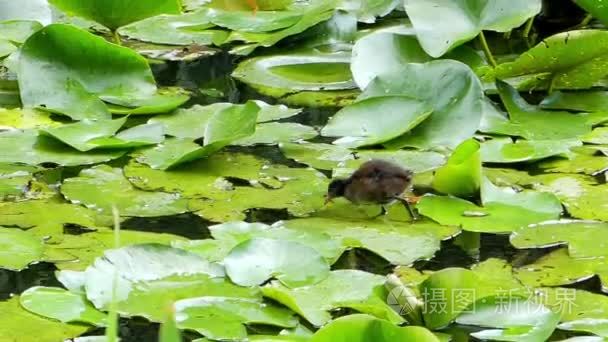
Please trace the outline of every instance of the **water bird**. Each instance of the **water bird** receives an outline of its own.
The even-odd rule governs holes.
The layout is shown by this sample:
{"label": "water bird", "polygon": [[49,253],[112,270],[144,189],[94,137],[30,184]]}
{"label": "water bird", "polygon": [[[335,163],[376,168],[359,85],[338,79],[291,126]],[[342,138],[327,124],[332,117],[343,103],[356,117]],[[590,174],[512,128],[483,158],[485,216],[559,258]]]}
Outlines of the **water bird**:
{"label": "water bird", "polygon": [[405,190],[412,186],[413,172],[389,161],[375,159],[363,163],[349,178],[343,179],[335,179],[330,182],[326,196],[326,204],[336,197],[344,197],[351,202],[357,204],[361,204],[365,203],[382,205],[382,211],[380,215],[384,215],[386,211],[385,205],[394,201],[398,201],[405,205],[413,221],[417,219],[407,199],[402,198],[401,196]]}

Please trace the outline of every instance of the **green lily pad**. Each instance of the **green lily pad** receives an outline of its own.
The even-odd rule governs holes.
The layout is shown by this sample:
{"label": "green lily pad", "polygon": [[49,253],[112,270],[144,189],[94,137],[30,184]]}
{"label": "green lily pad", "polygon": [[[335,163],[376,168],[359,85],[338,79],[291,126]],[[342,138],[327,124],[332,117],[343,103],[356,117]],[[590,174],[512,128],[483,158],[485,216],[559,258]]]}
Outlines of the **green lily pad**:
{"label": "green lily pad", "polygon": [[574,140],[518,140],[515,142],[510,138],[496,138],[481,144],[481,158],[483,162],[496,163],[515,163],[536,161],[555,156],[569,156],[571,148],[581,146],[580,141]]}
{"label": "green lily pad", "polygon": [[286,157],[318,169],[326,170],[330,170],[346,162],[346,161],[354,159],[354,152],[342,146],[302,142],[296,143],[283,142],[279,144],[281,151]]}
{"label": "green lily pad", "polygon": [[[358,86],[363,90],[376,76],[389,73],[400,69],[405,63],[424,63],[433,60],[422,48],[415,36],[416,32],[410,25],[406,24],[384,29],[380,29],[359,39],[353,47],[353,56],[351,66],[353,77]],[[483,61],[470,47],[459,47],[444,58],[458,60],[471,66],[482,65]]]}
{"label": "green lily pad", "polygon": [[560,319],[560,315],[540,304],[520,298],[508,298],[505,304],[505,299],[501,297],[485,298],[475,309],[473,313],[466,313],[460,316],[456,320],[457,324],[472,325],[498,329],[483,330],[472,333],[471,336],[484,340],[507,341],[545,341],[551,336],[557,325]]}
{"label": "green lily pad", "polygon": [[36,165],[46,163],[52,163],[65,166],[73,166],[93,164],[109,161],[121,157],[126,151],[99,151],[83,153],[66,146],[52,138],[38,135],[37,131],[33,130],[26,130],[24,131],[16,131],[0,132],[0,148],[3,152],[0,156],[0,163],[22,163],[32,165]]}
{"label": "green lily pad", "polygon": [[424,102],[404,96],[383,96],[362,100],[344,108],[335,114],[321,132],[323,136],[342,137],[333,143],[349,147],[356,147],[374,145],[389,141],[410,131],[427,119],[432,113],[432,109]]}
{"label": "green lily pad", "polygon": [[[599,342],[606,340],[603,338],[608,337],[608,319],[594,319],[588,318],[584,319],[566,322],[561,323],[557,326],[561,330],[581,332],[591,333],[599,336],[595,338]],[[590,340],[587,342],[591,342],[594,340]],[[587,338],[593,338],[592,336]]]}
{"label": "green lily pad", "polygon": [[[439,60],[421,64],[413,63],[404,65],[400,68],[378,76],[368,85],[360,99],[370,99],[375,97],[394,96],[402,96],[417,99],[426,103],[434,110],[431,116],[414,129],[411,132],[385,144],[390,149],[399,149],[406,146],[424,149],[435,149],[443,147],[454,148],[464,140],[471,138],[478,129],[481,121],[484,97],[480,81],[470,68],[465,64],[451,60]],[[453,127],[460,127],[456,132]]]}
{"label": "green lily pad", "polygon": [[484,127],[484,132],[489,133],[517,136],[532,140],[555,140],[574,139],[579,138],[591,131],[591,125],[588,121],[588,117],[582,114],[574,114],[567,112],[560,112],[543,110],[535,106],[528,104],[521,96],[516,89],[504,82],[498,81],[496,84],[501,98],[509,114],[509,121],[494,121],[492,125]]}
{"label": "green lily pad", "polygon": [[400,265],[411,265],[415,260],[431,258],[440,248],[441,240],[447,239],[459,233],[459,229],[455,227],[443,226],[430,222],[422,222],[412,223],[393,220],[387,222],[381,219],[371,220],[359,219],[351,217],[337,217],[330,211],[324,214],[329,217],[315,217],[283,221],[279,224],[289,229],[299,231],[304,234],[310,231],[329,235],[333,241],[339,241],[344,249],[353,248],[361,248],[369,250],[381,256],[393,264]]}
{"label": "green lily pad", "polygon": [[136,290],[146,283],[174,276],[192,276],[201,275],[213,278],[221,278],[224,274],[223,270],[219,265],[210,263],[197,255],[186,251],[159,244],[140,244],[105,251],[104,256],[98,259],[85,270],[85,288],[87,297],[98,309],[107,309],[112,299],[112,292],[113,280],[116,274],[116,299],[119,304],[137,294]]}
{"label": "green lily pad", "polygon": [[102,100],[110,103],[109,109],[112,114],[125,115],[148,115],[168,112],[178,107],[187,102],[190,98],[189,94],[184,90],[180,88],[164,88],[157,91],[158,92],[150,97],[141,99],[139,98],[130,98],[119,96],[103,96]]}
{"label": "green lily pad", "polygon": [[271,105],[259,100],[252,100],[260,107],[260,111],[258,114],[257,122],[262,123],[280,120],[281,119],[285,119],[296,115],[302,112],[302,109],[298,108],[290,108],[284,105],[279,104],[277,105]]}
{"label": "green lily pad", "polygon": [[25,129],[58,126],[62,123],[51,120],[49,113],[32,109],[8,109],[0,108],[0,128],[12,128]]}
{"label": "green lily pad", "polygon": [[264,170],[261,174],[265,179],[272,180],[278,185],[271,190],[258,186],[237,186],[233,188],[227,187],[220,188],[216,195],[206,200],[192,200],[189,207],[202,217],[215,222],[225,222],[245,219],[244,211],[254,208],[271,209],[286,209],[294,216],[306,216],[322,207],[324,202],[323,197],[327,190],[328,182],[327,178],[316,170],[293,168],[272,167]]}
{"label": "green lily pad", "polygon": [[312,230],[291,229],[281,224],[276,224],[271,226],[260,223],[248,223],[239,221],[222,224],[208,227],[214,239],[179,241],[173,243],[173,246],[199,254],[211,261],[222,261],[230,252],[236,246],[250,239],[257,238],[272,239],[284,241],[296,242],[311,247],[321,254],[327,261],[328,263],[333,264],[343,252],[344,248],[340,243],[332,239],[330,235]]}
{"label": "green lily pad", "polygon": [[107,315],[99,311],[80,294],[76,294],[60,288],[36,286],[28,289],[22,293],[19,299],[22,307],[31,312],[38,315],[54,319],[64,323],[75,322],[88,323],[97,326],[105,326]]}
{"label": "green lily pad", "polygon": [[[150,67],[145,59],[130,49],[109,43],[104,39],[70,25],[52,24],[33,34],[24,44],[20,53],[18,70],[20,95],[24,106],[39,108],[67,115],[74,119],[110,119],[110,112],[100,98],[106,97],[114,99],[146,99],[156,96],[156,86]],[[41,82],[42,77],[45,81]]]}
{"label": "green lily pad", "polygon": [[313,325],[318,327],[323,325],[331,320],[330,310],[341,308],[351,308],[363,313],[368,313],[388,320],[394,323],[400,323],[404,320],[385,303],[385,297],[380,297],[383,289],[384,277],[356,270],[339,270],[330,272],[329,276],[323,281],[314,285],[290,289],[275,280],[261,289],[264,296],[272,299],[286,306],[300,315]]}
{"label": "green lily pad", "polygon": [[[540,258],[533,263],[525,265],[514,270],[517,278],[524,284],[532,287],[570,285],[575,284],[588,279],[596,275],[598,275],[602,283],[603,290],[608,289],[608,266],[604,258],[592,258],[584,259],[570,257],[567,249],[558,249]],[[580,317],[573,317],[574,320]],[[591,308],[594,306],[586,306]]]}
{"label": "green lily pad", "polygon": [[0,226],[12,226],[24,229],[39,227],[43,227],[47,235],[51,232],[62,232],[64,224],[70,223],[86,227],[96,227],[96,212],[76,205],[61,203],[50,200],[29,200],[31,201],[11,202],[6,202],[0,203]]}
{"label": "green lily pad", "polygon": [[88,141],[87,143],[92,145],[99,149],[123,149],[146,146],[162,143],[165,139],[163,126],[159,124],[151,123],[134,126],[121,131],[113,136],[96,138]]}
{"label": "green lily pad", "polygon": [[76,177],[66,179],[61,188],[62,194],[71,202],[87,206],[105,214],[110,215],[113,205],[117,208],[121,216],[137,216],[150,217],[171,215],[188,212],[188,202],[177,194],[158,192],[147,192],[134,188],[128,180],[124,177],[121,169],[100,165],[89,169],[85,169]]}
{"label": "green lily pad", "polygon": [[448,160],[446,165],[436,170],[432,184],[434,189],[442,193],[460,197],[471,197],[478,193],[481,185],[482,172],[481,161],[480,144],[476,141],[471,139],[463,142],[456,148]]}
{"label": "green lily pad", "polygon": [[181,300],[175,303],[176,315],[178,319],[177,324],[180,329],[193,330],[209,338],[219,340],[243,340],[248,338],[246,324],[262,324],[288,328],[297,326],[298,321],[290,310],[248,299],[224,297],[201,297]]}
{"label": "green lily pad", "polygon": [[253,182],[259,182],[263,177],[260,173],[270,162],[249,154],[239,153],[219,152],[206,158],[192,162],[185,167],[176,168],[166,171],[156,170],[142,164],[132,161],[124,168],[124,173],[131,183],[142,190],[151,191],[178,192],[185,198],[197,198],[201,197],[212,198],[218,196],[223,199],[221,190],[227,187],[232,189],[233,185],[227,179],[233,178]]}
{"label": "green lily pad", "polygon": [[338,8],[346,11],[355,13],[359,22],[370,23],[374,23],[377,17],[384,17],[390,13],[399,5],[399,1],[393,0],[377,0],[371,1],[351,0],[341,2],[343,6]]}
{"label": "green lily pad", "polygon": [[[445,164],[446,160],[442,154],[436,152],[424,151],[402,150],[391,151],[383,150],[360,150],[355,152],[357,159],[345,161],[341,169],[343,171],[353,172],[360,166],[367,161],[375,159],[381,159],[391,161],[408,169],[416,173],[422,173],[428,171],[434,170]],[[338,169],[333,169],[336,174]]]}
{"label": "green lily pad", "polygon": [[130,23],[149,17],[165,13],[170,14],[180,13],[181,9],[181,5],[179,1],[175,0],[154,0],[144,4],[135,0],[119,1],[101,1],[95,0],[84,3],[78,0],[51,0],[50,3],[60,9],[68,13],[80,16],[97,22],[112,30]]}
{"label": "green lily pad", "polygon": [[548,222],[535,225],[518,230],[513,232],[510,238],[511,244],[517,248],[541,248],[564,244],[568,244],[568,251],[570,256],[574,258],[587,258],[604,256],[608,256],[607,245],[604,244],[606,234],[608,234],[608,224],[603,222],[589,221],[564,220],[562,221]]}
{"label": "green lily pad", "polygon": [[241,243],[234,247],[224,259],[227,274],[234,283],[243,286],[249,286],[260,285],[273,276],[286,286],[292,288],[315,284],[326,278],[329,273],[329,266],[321,254],[313,248],[297,242],[260,238],[254,238]]}
{"label": "green lily pad", "polygon": [[[0,323],[0,340],[8,341],[39,342],[46,342],[63,341],[66,339],[77,337],[87,331],[90,327],[83,325],[62,323],[54,320],[50,320],[31,313],[21,307],[19,296],[15,296],[7,300],[0,302],[0,309],[3,313]],[[38,332],[32,335],[32,331]]]}
{"label": "green lily pad", "polygon": [[179,109],[169,114],[157,116],[149,120],[149,123],[159,123],[163,125],[166,134],[179,138],[184,138],[197,139],[204,136],[205,128],[211,116],[212,116],[219,111],[233,106],[232,104],[226,103],[217,103],[205,106],[196,105],[186,109]]}
{"label": "green lily pad", "polygon": [[311,139],[317,136],[318,132],[312,127],[295,123],[285,122],[287,123],[272,122],[268,123],[257,124],[254,134],[248,137],[236,141],[231,144],[236,145],[247,146],[261,144],[270,145],[277,144],[281,142],[288,142]]}
{"label": "green lily pad", "polygon": [[112,136],[125,124],[126,118],[121,119],[96,121],[84,120],[79,122],[42,130],[42,132],[59,140],[75,148],[80,151],[85,152],[96,148],[95,144],[91,144],[90,141],[101,138],[106,138]]}
{"label": "green lily pad", "polygon": [[533,177],[528,184],[532,183],[535,189],[554,193],[563,203],[570,215],[576,218],[591,220],[608,220],[608,214],[605,209],[605,203],[603,199],[608,191],[608,184],[596,184],[593,178],[585,175],[567,174],[547,174]]}
{"label": "green lily pad", "polygon": [[272,11],[262,10],[254,12],[250,10],[226,10],[216,7],[208,9],[206,12],[210,22],[216,25],[233,31],[250,32],[268,32],[287,28],[292,26],[301,20],[303,15],[301,12],[287,10],[279,11]]}
{"label": "green lily pad", "polygon": [[0,243],[2,247],[0,250],[0,268],[6,269],[14,271],[19,271],[27,267],[29,264],[43,260],[44,256],[44,245],[42,239],[22,230],[14,228],[0,228]]}
{"label": "green lily pad", "polygon": [[[455,1],[448,3],[438,0],[414,0],[406,2],[404,7],[416,31],[420,43],[427,53],[436,58],[441,56],[453,48],[474,38],[484,30],[488,30],[500,32],[507,32],[521,25],[529,18],[539,13],[541,9],[541,2],[537,0],[532,1],[522,0],[515,1],[503,0],[493,0],[485,1],[481,4],[472,4],[466,1]],[[439,17],[443,19],[439,22],[435,19]]]}
{"label": "green lily pad", "polygon": [[275,97],[280,97],[294,92],[327,90],[342,90],[356,88],[349,71],[350,54],[342,52],[330,53],[310,52],[306,51],[282,55],[272,55],[247,59],[239,64],[231,76],[252,87],[262,94]]}
{"label": "green lily pad", "polygon": [[583,146],[572,148],[568,158],[553,158],[541,161],[536,165],[545,172],[558,173],[581,173],[591,175],[596,175],[608,169],[608,159],[604,153],[594,147]]}
{"label": "green lily pad", "polygon": [[501,79],[518,76],[546,73],[553,89],[582,89],[591,87],[596,82],[604,78],[608,73],[605,68],[607,51],[608,32],[601,30],[575,30],[556,34],[547,38],[537,45],[529,50],[513,61],[504,63],[497,66],[494,72],[496,78]]}
{"label": "green lily pad", "polygon": [[562,210],[559,200],[552,194],[548,192],[539,192],[527,190],[516,192],[511,188],[500,188],[491,183],[488,179],[483,178],[481,189],[482,206],[457,198],[428,195],[423,197],[417,206],[420,213],[442,224],[460,226],[467,231],[501,233],[509,232],[528,225],[558,218]]}
{"label": "green lily pad", "polygon": [[187,162],[213,154],[225,146],[235,141],[249,136],[254,134],[256,125],[257,117],[260,109],[254,102],[250,101],[242,106],[230,106],[216,111],[207,119],[202,132],[204,139],[204,143],[202,147],[188,139],[169,139],[165,143],[144,151],[139,156],[137,160],[142,163],[148,164],[153,168],[165,170],[174,167],[179,164]]}
{"label": "green lily pad", "polygon": [[151,43],[175,45],[192,45],[196,46],[215,45],[222,45],[228,38],[229,32],[214,28],[206,9],[202,9],[191,13],[187,13],[179,15],[163,15],[155,16],[121,27],[118,31],[120,34],[129,38]]}
{"label": "green lily pad", "polygon": [[19,45],[23,44],[27,39],[31,35],[42,28],[44,26],[42,24],[36,21],[28,20],[10,20],[6,21],[0,20],[0,40],[5,40],[9,42],[16,43]]}
{"label": "green lily pad", "polygon": [[593,144],[608,144],[608,127],[597,127],[590,133],[583,137],[583,142]]}
{"label": "green lily pad", "polygon": [[556,91],[551,94],[540,103],[541,108],[581,111],[584,112],[604,112],[608,106],[608,92],[597,90],[589,90],[585,91],[569,92]]}
{"label": "green lily pad", "polygon": [[431,332],[427,329],[423,327],[410,326],[406,327],[399,327],[387,321],[376,318],[372,316],[360,314],[355,314],[339,318],[329,323],[314,334],[310,341],[313,342],[353,342],[376,341],[380,342],[401,341],[438,342],[441,341]]}
{"label": "green lily pad", "polygon": [[33,173],[39,169],[34,167],[16,164],[6,164],[2,163],[0,166],[0,199],[5,200],[11,198],[21,198],[26,194],[28,185],[33,179]]}

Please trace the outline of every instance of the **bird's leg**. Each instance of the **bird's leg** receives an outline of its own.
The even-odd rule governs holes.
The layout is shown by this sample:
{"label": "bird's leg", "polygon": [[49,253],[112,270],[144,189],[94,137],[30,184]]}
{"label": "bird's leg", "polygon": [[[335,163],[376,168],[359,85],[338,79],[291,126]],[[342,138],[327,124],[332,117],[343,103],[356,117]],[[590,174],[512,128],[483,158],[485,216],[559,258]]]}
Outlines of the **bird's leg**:
{"label": "bird's leg", "polygon": [[387,210],[384,205],[381,205],[381,212],[373,217],[371,218],[374,219],[375,219],[381,216],[382,216],[386,215],[387,211]]}
{"label": "bird's leg", "polygon": [[418,215],[416,214],[415,213],[411,207],[410,202],[406,199],[399,197],[395,197],[395,199],[399,201],[405,206],[409,213],[411,217],[411,221],[415,221],[418,220]]}

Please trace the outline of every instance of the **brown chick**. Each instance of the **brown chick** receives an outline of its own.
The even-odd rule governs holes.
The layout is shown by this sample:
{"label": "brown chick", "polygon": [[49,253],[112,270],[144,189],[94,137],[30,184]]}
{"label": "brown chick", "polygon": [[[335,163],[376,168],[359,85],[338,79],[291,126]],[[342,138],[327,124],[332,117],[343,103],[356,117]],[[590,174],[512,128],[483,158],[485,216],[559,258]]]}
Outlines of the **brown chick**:
{"label": "brown chick", "polygon": [[401,202],[405,205],[413,220],[417,218],[407,201],[399,196],[412,185],[413,172],[388,161],[380,160],[371,160],[361,165],[348,179],[335,179],[329,185],[326,197],[326,203],[337,197],[344,197],[355,204],[364,203],[368,203],[381,204],[383,210],[381,215],[386,212],[384,205],[396,200]]}

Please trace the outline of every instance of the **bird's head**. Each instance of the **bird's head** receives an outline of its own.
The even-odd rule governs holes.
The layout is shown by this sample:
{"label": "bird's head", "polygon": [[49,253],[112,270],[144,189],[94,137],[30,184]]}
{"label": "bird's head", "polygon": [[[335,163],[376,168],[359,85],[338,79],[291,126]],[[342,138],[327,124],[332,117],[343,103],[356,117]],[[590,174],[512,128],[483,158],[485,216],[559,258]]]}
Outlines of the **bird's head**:
{"label": "bird's head", "polygon": [[327,193],[325,197],[325,204],[331,202],[333,198],[340,197],[344,196],[346,187],[348,183],[346,180],[340,179],[335,179],[330,182]]}

